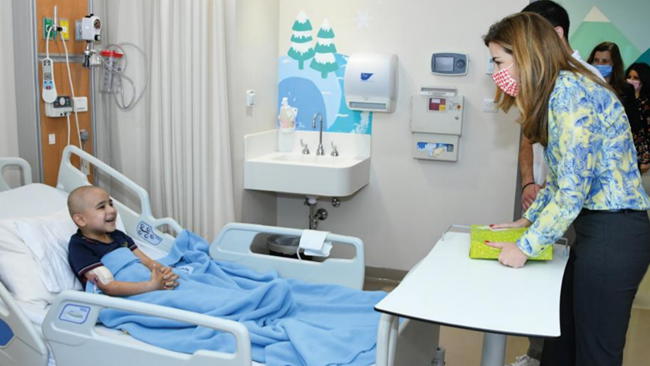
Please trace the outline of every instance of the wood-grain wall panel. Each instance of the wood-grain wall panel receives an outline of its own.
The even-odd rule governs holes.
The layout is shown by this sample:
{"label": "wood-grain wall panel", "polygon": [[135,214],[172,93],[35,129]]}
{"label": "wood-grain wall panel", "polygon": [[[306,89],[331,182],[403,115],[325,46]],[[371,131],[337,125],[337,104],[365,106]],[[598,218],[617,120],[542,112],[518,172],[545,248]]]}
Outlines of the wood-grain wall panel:
{"label": "wood-grain wall panel", "polygon": [[[38,47],[39,54],[46,54],[46,41],[43,36],[43,17],[53,17],[55,4],[57,8],[57,18],[62,19],[68,19],[70,28],[70,37],[66,43],[70,56],[81,56],[86,46],[86,42],[75,40],[74,27],[75,22],[88,14],[87,0],[36,0],[36,16]],[[68,127],[66,117],[53,118],[45,116],[45,102],[40,99],[42,141],[41,146],[43,165],[43,175],[44,183],[52,186],[56,185],[62,153],[67,143]],[[84,146],[84,151],[93,152],[90,93],[90,70],[84,68],[80,62],[70,62],[70,68],[76,97],[86,97],[88,101],[88,112],[78,113],[79,123],[79,129],[88,131],[90,139]],[[58,95],[72,97],[66,62],[54,62],[54,76]],[[64,49],[60,37],[55,41],[50,40],[49,50],[51,55],[64,55]],[[74,112],[70,117],[71,126],[70,143],[79,147]],[[55,144],[49,144],[49,138],[52,133],[55,137]],[[42,72],[40,64],[38,78],[42,83]],[[78,158],[72,161],[78,166]],[[93,177],[88,178],[92,181]]]}

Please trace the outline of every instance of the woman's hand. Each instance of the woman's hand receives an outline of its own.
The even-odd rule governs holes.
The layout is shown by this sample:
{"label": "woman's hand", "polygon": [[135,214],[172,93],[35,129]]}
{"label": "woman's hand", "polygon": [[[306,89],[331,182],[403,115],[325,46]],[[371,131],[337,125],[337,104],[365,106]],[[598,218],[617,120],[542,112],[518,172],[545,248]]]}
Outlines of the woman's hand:
{"label": "woman's hand", "polygon": [[514,228],[529,227],[532,223],[528,220],[524,218],[522,218],[512,223],[494,224],[489,225],[490,229],[494,230],[499,229]]}
{"label": "woman's hand", "polygon": [[[501,252],[499,256],[499,262],[504,265],[515,268],[519,268],[523,267],[529,257],[519,249],[515,243],[498,243],[486,242],[486,245],[495,248],[501,249]],[[522,218],[512,223],[496,224],[489,225],[492,230],[500,229],[529,227],[532,224],[528,219]]]}
{"label": "woman's hand", "polygon": [[519,268],[523,267],[529,257],[519,249],[515,243],[494,243],[486,241],[486,245],[495,248],[502,249],[498,259],[501,264],[514,268]]}

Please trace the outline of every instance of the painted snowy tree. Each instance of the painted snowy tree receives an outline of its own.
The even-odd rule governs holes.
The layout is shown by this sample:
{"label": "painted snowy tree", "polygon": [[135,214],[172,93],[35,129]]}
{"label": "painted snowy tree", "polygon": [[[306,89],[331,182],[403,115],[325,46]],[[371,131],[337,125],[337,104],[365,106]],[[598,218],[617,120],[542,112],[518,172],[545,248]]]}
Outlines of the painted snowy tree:
{"label": "painted snowy tree", "polygon": [[298,61],[300,70],[304,69],[304,61],[311,59],[314,55],[314,50],[311,45],[312,39],[312,26],[307,15],[303,10],[298,15],[292,27],[293,33],[291,39],[291,47],[288,52],[288,56]]}
{"label": "painted snowy tree", "polygon": [[327,78],[328,74],[338,69],[338,65],[336,61],[336,48],[334,44],[334,33],[327,19],[325,19],[322,24],[317,36],[318,37],[315,49],[315,55],[310,65],[311,68],[321,73],[323,79]]}

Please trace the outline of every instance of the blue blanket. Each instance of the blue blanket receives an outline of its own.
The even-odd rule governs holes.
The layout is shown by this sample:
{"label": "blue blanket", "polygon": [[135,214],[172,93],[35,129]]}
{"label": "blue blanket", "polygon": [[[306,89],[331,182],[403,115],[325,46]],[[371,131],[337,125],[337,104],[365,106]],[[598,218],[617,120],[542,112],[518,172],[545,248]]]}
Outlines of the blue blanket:
{"label": "blue blanket", "polygon": [[[172,266],[179,277],[179,285],[174,291],[156,291],[129,297],[133,300],[191,311],[240,322],[248,328],[251,338],[253,359],[270,366],[305,365],[311,366],[340,365],[364,366],[374,364],[377,329],[380,315],[372,309],[386,294],[382,292],[362,292],[335,285],[310,284],[302,281],[280,278],[276,272],[259,273],[237,264],[212,260],[208,254],[208,242],[185,230],[179,235],[173,248],[167,257],[159,261],[163,265]],[[100,314],[99,320],[106,326],[127,331],[136,339],[173,351],[189,353],[202,349],[233,353],[236,349],[234,337],[230,334],[174,321],[105,308]],[[149,280],[150,272],[127,248],[120,248],[102,257],[102,263],[113,273],[116,281],[140,282]],[[88,286],[86,291],[92,291],[92,286]]]}

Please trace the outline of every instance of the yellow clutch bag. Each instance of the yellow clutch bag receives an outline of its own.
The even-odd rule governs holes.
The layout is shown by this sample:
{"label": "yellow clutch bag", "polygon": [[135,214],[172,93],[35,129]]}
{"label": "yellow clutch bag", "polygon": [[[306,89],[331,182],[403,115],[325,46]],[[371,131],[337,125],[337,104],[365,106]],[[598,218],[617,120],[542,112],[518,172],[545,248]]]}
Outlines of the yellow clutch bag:
{"label": "yellow clutch bag", "polygon": [[[515,243],[525,232],[528,228],[515,228],[492,231],[489,227],[482,225],[471,225],[470,236],[471,240],[470,251],[470,258],[477,259],[498,259],[501,249],[493,248],[485,244],[485,241],[496,242],[506,242]],[[538,257],[530,257],[529,260],[543,260],[545,261],[553,259],[553,244],[546,249]]]}

